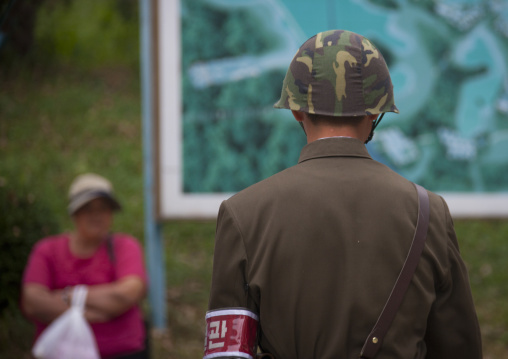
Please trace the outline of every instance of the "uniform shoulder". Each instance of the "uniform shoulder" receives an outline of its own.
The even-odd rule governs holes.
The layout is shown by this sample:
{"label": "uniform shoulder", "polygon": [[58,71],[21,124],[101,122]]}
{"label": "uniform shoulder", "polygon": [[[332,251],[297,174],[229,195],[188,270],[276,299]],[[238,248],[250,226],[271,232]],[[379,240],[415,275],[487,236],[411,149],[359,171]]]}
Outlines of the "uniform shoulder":
{"label": "uniform shoulder", "polygon": [[431,208],[431,212],[438,213],[445,216],[449,216],[450,214],[449,208],[447,203],[446,201],[442,196],[427,189],[427,192],[429,196],[429,200]]}
{"label": "uniform shoulder", "polygon": [[279,194],[291,184],[288,181],[296,166],[292,166],[256,183],[242,190],[235,194],[226,201],[231,204],[242,202],[258,201],[264,198],[273,198],[272,196]]}

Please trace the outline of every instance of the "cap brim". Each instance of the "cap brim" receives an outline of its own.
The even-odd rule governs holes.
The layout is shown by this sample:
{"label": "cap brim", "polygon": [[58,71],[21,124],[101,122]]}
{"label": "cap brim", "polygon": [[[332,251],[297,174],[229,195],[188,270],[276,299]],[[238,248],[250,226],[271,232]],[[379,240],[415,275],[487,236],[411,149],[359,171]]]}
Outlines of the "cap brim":
{"label": "cap brim", "polygon": [[71,216],[78,210],[92,200],[98,198],[104,198],[108,200],[112,205],[112,209],[116,211],[121,210],[121,206],[117,200],[112,196],[109,193],[97,191],[88,192],[82,193],[72,198],[68,206],[68,211]]}

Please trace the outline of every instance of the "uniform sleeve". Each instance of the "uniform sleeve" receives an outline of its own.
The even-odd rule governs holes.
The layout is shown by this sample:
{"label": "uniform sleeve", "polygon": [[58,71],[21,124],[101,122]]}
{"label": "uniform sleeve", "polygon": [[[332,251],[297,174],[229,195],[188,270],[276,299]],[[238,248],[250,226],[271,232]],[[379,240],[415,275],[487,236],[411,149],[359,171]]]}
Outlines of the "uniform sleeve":
{"label": "uniform sleeve", "polygon": [[120,279],[124,277],[134,275],[140,277],[146,284],[147,280],[147,277],[143,257],[143,252],[141,246],[137,240],[131,237],[123,237],[119,242],[119,246],[115,249],[116,263],[115,267],[116,269],[116,278]]}
{"label": "uniform sleeve", "polygon": [[436,298],[429,316],[426,339],[427,347],[427,357],[435,359],[455,358],[468,359],[482,359],[482,348],[480,331],[471,291],[467,269],[461,257],[457,240],[452,220],[447,206],[443,199],[446,214],[448,243],[448,273],[445,279],[436,289]]}
{"label": "uniform sleeve", "polygon": [[35,244],[30,254],[24,271],[22,280],[23,284],[34,283],[43,285],[51,289],[52,288],[51,271],[50,265],[51,259],[49,255],[51,252],[48,247],[49,243],[50,242],[42,240]]}
{"label": "uniform sleeve", "polygon": [[218,215],[215,242],[211,290],[210,292],[209,305],[209,310],[222,308],[241,307],[255,311],[255,308],[249,308],[246,274],[246,268],[248,264],[245,248],[241,232],[227,201],[221,204]]}

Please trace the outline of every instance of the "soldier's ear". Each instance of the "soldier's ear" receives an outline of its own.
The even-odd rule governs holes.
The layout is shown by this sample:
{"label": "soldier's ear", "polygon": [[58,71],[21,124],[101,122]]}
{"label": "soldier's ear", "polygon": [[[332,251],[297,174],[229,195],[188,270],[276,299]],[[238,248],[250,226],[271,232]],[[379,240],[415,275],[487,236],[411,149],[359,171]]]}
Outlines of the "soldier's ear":
{"label": "soldier's ear", "polygon": [[300,111],[291,110],[292,113],[295,118],[298,122],[302,122],[303,121],[305,117],[305,113]]}
{"label": "soldier's ear", "polygon": [[381,115],[379,114],[371,114],[373,115],[368,115],[370,121],[374,121],[378,119],[377,118]]}

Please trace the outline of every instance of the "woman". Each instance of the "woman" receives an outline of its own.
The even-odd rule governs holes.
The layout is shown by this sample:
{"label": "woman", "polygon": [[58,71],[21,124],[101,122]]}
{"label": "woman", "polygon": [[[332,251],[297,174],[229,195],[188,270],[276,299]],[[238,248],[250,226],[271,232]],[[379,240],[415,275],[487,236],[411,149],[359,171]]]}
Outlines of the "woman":
{"label": "woman", "polygon": [[62,234],[42,239],[34,246],[24,273],[22,293],[22,307],[27,316],[35,322],[37,329],[36,337],[56,318],[69,308],[73,285],[88,285],[88,293],[85,310],[85,317],[91,325],[102,358],[148,358],[145,348],[145,332],[142,315],[139,305],[147,291],[147,280],[143,262],[142,250],[136,239],[124,234],[110,234],[113,218],[113,212],[120,209],[120,205],[113,195],[113,188],[108,180],[95,174],[86,174],[76,177],[70,188],[68,210],[73,219],[75,230],[69,234]]}

